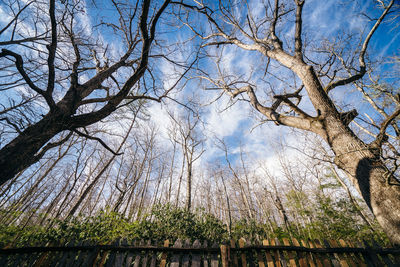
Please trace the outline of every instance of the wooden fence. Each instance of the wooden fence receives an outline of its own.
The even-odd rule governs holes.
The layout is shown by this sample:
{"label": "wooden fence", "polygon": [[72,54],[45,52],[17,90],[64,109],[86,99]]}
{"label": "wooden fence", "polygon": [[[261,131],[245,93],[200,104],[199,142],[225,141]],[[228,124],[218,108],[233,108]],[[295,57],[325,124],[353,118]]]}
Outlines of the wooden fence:
{"label": "wooden fence", "polygon": [[193,242],[178,240],[172,244],[167,240],[164,244],[140,241],[127,242],[126,240],[117,241],[109,245],[95,245],[88,243],[71,243],[65,246],[26,247],[20,248],[6,248],[0,249],[0,266],[65,266],[69,267],[78,266],[107,266],[162,267],[177,267],[182,266],[187,267],[191,266],[198,267],[258,266],[263,267],[291,267],[298,266],[303,267],[307,266],[314,267],[330,266],[334,267],[341,266],[400,266],[400,248],[382,248],[376,244],[360,243],[354,244],[341,240],[337,242],[332,240],[321,242],[317,240],[313,241],[303,241],[284,239],[263,240],[262,244],[251,244],[242,239],[237,242],[233,241],[224,245],[202,243],[197,240]]}

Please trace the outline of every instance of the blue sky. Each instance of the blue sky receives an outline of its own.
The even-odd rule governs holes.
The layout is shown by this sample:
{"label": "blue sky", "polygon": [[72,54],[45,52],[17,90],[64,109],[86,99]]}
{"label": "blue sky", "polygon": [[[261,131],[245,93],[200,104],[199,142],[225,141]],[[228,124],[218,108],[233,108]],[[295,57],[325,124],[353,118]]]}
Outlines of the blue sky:
{"label": "blue sky", "polygon": [[[231,158],[236,160],[239,150],[239,144],[256,159],[276,162],[274,146],[282,140],[293,146],[304,146],[304,141],[297,135],[293,134],[291,129],[276,126],[270,122],[259,125],[262,119],[260,115],[254,112],[247,102],[238,102],[231,106],[229,97],[225,95],[211,104],[202,106],[203,119],[205,123],[206,151],[198,165],[223,158],[223,152],[216,147],[214,137],[225,140],[230,148]],[[377,9],[374,1],[343,1],[331,0],[327,1],[311,0],[306,2],[304,9],[304,40],[308,41],[310,46],[316,44],[325,38],[332,42],[343,32],[352,32],[357,36],[361,32],[367,33],[373,24],[360,14],[364,12],[375,18],[382,12]],[[226,72],[239,73],[248,78],[251,71],[255,70],[253,77],[261,95],[267,95],[262,89],[268,89],[266,81],[270,82],[279,89],[284,88],[283,83],[273,77],[264,77],[259,71],[267,62],[256,52],[249,52],[229,46],[223,49],[210,48],[211,52],[222,53],[224,65]],[[368,52],[371,57],[386,57],[399,54],[400,30],[392,30],[393,25],[385,23],[381,25],[371,41]],[[80,18],[83,26],[87,33],[98,34],[92,27],[100,23],[103,18],[114,23],[118,22],[109,1],[99,0],[94,3],[88,0],[86,6],[86,14]],[[149,109],[153,122],[158,125],[161,136],[161,142],[168,146],[167,135],[168,119],[166,108],[178,113],[182,111],[182,107],[171,101],[166,100],[162,105],[154,102]],[[199,84],[198,80],[192,79],[183,90],[174,92],[171,96],[183,102],[187,96],[195,94],[204,103],[209,103],[218,96],[218,92],[202,90],[209,85],[205,83]],[[179,29],[169,26],[166,22],[180,23],[166,13],[158,28],[162,38],[173,45],[176,41],[182,42],[190,38],[190,30],[184,27]],[[359,107],[361,113],[371,111],[360,99],[360,95],[350,87],[342,87],[333,94],[338,103],[343,102],[347,110],[351,107]],[[183,70],[160,60],[156,60],[151,64],[158,64],[156,73],[166,87],[170,86],[173,82],[170,77]],[[106,27],[102,27],[100,38],[110,45],[109,53],[118,53],[122,47],[121,40],[116,37],[111,30],[103,31]],[[182,46],[184,52],[178,51],[170,55],[182,61],[192,58],[194,45],[200,42],[195,39]],[[282,75],[285,79],[291,76],[287,70],[281,68],[275,63],[271,63],[275,73]],[[281,36],[285,36],[286,31],[292,32],[293,20],[293,14],[290,14],[288,23],[280,29],[282,32]],[[263,15],[259,9],[260,4],[257,0],[249,1],[253,12]],[[201,61],[202,67],[206,66],[215,71],[215,64],[210,60],[205,59]],[[5,10],[0,9],[0,22],[5,23]],[[391,65],[382,65],[382,71],[390,69]],[[310,108],[310,103],[305,100],[304,108]],[[188,74],[195,79],[196,72]],[[204,20],[196,22],[205,25]],[[219,2],[215,0],[212,4]]]}

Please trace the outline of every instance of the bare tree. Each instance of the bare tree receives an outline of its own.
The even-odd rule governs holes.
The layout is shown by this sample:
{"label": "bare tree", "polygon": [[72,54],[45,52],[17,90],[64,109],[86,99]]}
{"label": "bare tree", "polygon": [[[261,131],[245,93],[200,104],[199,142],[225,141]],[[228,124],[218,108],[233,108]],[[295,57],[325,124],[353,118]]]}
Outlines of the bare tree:
{"label": "bare tree", "polygon": [[[83,25],[84,10],[82,1],[78,0],[58,2],[51,0],[48,5],[38,1],[31,1],[23,7],[15,8],[14,17],[6,27],[2,28],[0,34],[10,41],[0,43],[4,48],[0,51],[1,79],[7,77],[10,81],[0,85],[1,90],[9,92],[9,107],[5,106],[0,113],[3,128],[13,132],[8,135],[9,142],[0,149],[0,185],[12,178],[19,172],[39,161],[48,150],[67,141],[73,132],[83,137],[96,140],[112,151],[101,139],[90,135],[86,127],[102,120],[119,108],[128,103],[142,99],[159,101],[168,94],[168,89],[157,93],[153,87],[149,88],[147,83],[141,81],[149,67],[149,60],[151,48],[156,36],[156,27],[162,15],[169,4],[169,0],[164,1],[160,4],[151,4],[150,0],[137,1],[134,5],[111,1],[112,6],[121,19],[101,22],[97,28],[104,30],[109,27],[116,33],[115,37],[122,41],[124,52],[108,51],[109,47],[84,31],[88,25]],[[20,98],[19,102],[11,99],[17,95],[9,90],[17,92],[21,85],[28,93],[29,99],[37,99],[29,113],[20,112],[19,117],[8,117],[10,111],[21,110],[17,108],[26,102],[28,97]],[[21,14],[32,13],[31,18],[32,27],[20,20]],[[17,41],[14,37],[21,37],[21,41]],[[120,24],[113,24],[116,20]],[[101,54],[105,60],[100,59]]]}
{"label": "bare tree", "polygon": [[[187,110],[185,110],[184,114],[180,114],[176,119],[173,114],[169,113],[169,115],[173,124],[170,130],[170,137],[173,141],[181,146],[183,157],[182,162],[183,160],[182,173],[185,168],[186,172],[186,190],[186,199],[185,206],[187,210],[190,210],[192,205],[192,193],[193,171],[193,165],[195,161],[199,159],[204,152],[203,145],[204,140],[199,129],[201,125],[201,121],[198,114]],[[179,199],[179,191],[176,198]],[[182,182],[180,180],[179,184]]]}
{"label": "bare tree", "polygon": [[[207,29],[201,29],[205,24],[196,24],[192,17],[183,15],[182,20],[203,42],[202,47],[213,47],[208,51],[222,51],[229,46],[255,53],[266,58],[267,67],[263,70],[270,80],[276,78],[287,88],[278,94],[278,88],[273,88],[273,84],[261,77],[262,83],[251,80],[253,72],[246,75],[236,75],[223,68],[223,60],[216,60],[218,77],[205,70],[201,73],[201,78],[210,82],[214,90],[219,89],[234,99],[245,100],[260,114],[277,125],[292,127],[317,134],[329,145],[335,155],[335,164],[349,174],[352,183],[362,196],[391,240],[395,243],[400,244],[400,186],[395,174],[383,160],[382,148],[391,137],[393,123],[400,113],[399,104],[395,105],[380,123],[376,123],[378,130],[374,139],[363,140],[348,126],[358,114],[356,109],[343,112],[341,107],[334,99],[332,93],[341,86],[354,85],[364,77],[368,70],[366,55],[371,38],[392,8],[394,1],[377,1],[382,11],[379,17],[372,21],[373,25],[366,35],[361,35],[358,42],[350,37],[339,45],[320,42],[323,46],[318,50],[304,44],[303,21],[309,18],[303,16],[303,8],[306,2],[301,0],[287,1],[261,1],[262,10],[258,9],[257,15],[250,9],[247,1],[240,2],[225,1],[207,5],[202,2],[179,4],[190,12],[194,11],[208,19]],[[311,103],[314,109],[309,111],[300,104],[307,98]],[[294,28],[290,38],[285,31]],[[280,69],[274,72],[277,65],[283,66],[287,70]]]}

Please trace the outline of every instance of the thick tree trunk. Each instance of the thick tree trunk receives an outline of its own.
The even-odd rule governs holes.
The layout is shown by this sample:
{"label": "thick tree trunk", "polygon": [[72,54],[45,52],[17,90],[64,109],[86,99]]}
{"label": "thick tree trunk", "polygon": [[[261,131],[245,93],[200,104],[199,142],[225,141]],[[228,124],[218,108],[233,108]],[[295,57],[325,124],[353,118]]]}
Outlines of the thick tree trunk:
{"label": "thick tree trunk", "polygon": [[384,164],[379,157],[380,153],[370,145],[367,145],[354,135],[351,130],[337,119],[328,117],[325,121],[326,125],[327,141],[331,147],[335,154],[335,164],[346,172],[361,195],[392,242],[396,244],[400,244],[400,186],[390,183],[389,173]]}
{"label": "thick tree trunk", "polygon": [[303,82],[310,98],[315,108],[320,114],[317,118],[316,123],[311,123],[309,130],[320,135],[329,145],[335,154],[335,164],[349,175],[351,181],[363,197],[369,207],[391,241],[395,244],[400,245],[400,186],[389,183],[387,175],[388,171],[384,164],[380,159],[381,151],[371,145],[367,145],[356,136],[348,126],[348,122],[343,121],[334,104],[322,87],[320,82],[312,67],[292,60],[289,62],[295,64],[291,68],[299,77]]}
{"label": "thick tree trunk", "polygon": [[63,118],[62,114],[56,114],[52,113],[47,115],[37,123],[27,128],[7,145],[0,150],[0,185],[2,185],[6,182],[11,179],[19,172],[37,162],[41,158],[36,156],[36,155],[42,147],[56,135],[64,130],[66,126],[63,122]]}

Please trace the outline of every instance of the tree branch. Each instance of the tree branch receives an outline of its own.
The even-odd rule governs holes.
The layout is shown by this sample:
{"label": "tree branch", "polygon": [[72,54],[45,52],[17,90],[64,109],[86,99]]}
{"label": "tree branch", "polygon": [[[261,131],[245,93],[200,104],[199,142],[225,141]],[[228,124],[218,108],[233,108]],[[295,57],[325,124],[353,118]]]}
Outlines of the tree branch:
{"label": "tree branch", "polygon": [[55,84],[55,68],[54,64],[57,45],[57,25],[55,15],[55,0],[50,0],[49,8],[49,12],[51,25],[51,42],[49,46],[47,46],[49,53],[47,63],[48,61],[48,81],[47,90],[48,97],[50,101],[48,103],[51,109],[55,108],[55,104],[52,98],[52,94],[54,90]]}
{"label": "tree branch", "polygon": [[302,11],[304,3],[304,0],[295,0],[296,6],[297,6],[296,13],[295,32],[295,57],[299,58],[299,59],[303,60],[302,47],[302,40],[301,36],[302,32]]}
{"label": "tree branch", "polygon": [[372,28],[364,41],[359,55],[359,61],[360,69],[356,74],[351,76],[347,78],[332,82],[329,83],[324,89],[327,93],[336,87],[346,85],[356,81],[360,79],[364,76],[366,72],[365,55],[370,40],[373,35],[387,14],[392,6],[394,2],[394,0],[392,0],[381,15]]}
{"label": "tree branch", "polygon": [[81,132],[76,129],[71,130],[76,133],[80,136],[85,137],[85,138],[97,141],[105,148],[109,151],[115,156],[123,154],[123,153],[114,152],[104,141],[97,137],[94,137],[87,134]]}
{"label": "tree branch", "polygon": [[399,108],[391,115],[380,125],[380,129],[379,133],[376,138],[374,142],[378,147],[380,147],[385,139],[386,134],[386,130],[390,125],[400,114],[400,108]]}
{"label": "tree branch", "polygon": [[14,57],[15,60],[15,64],[17,69],[23,78],[30,88],[39,94],[45,97],[46,98],[45,94],[46,95],[45,91],[36,86],[29,77],[25,71],[24,67],[24,63],[22,58],[21,55],[18,54],[7,49],[2,49],[2,51],[0,54],[0,58],[3,57],[10,56]]}

